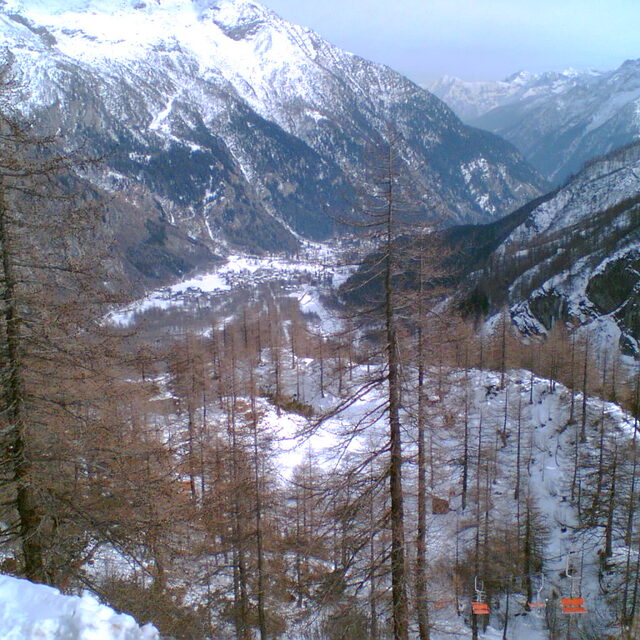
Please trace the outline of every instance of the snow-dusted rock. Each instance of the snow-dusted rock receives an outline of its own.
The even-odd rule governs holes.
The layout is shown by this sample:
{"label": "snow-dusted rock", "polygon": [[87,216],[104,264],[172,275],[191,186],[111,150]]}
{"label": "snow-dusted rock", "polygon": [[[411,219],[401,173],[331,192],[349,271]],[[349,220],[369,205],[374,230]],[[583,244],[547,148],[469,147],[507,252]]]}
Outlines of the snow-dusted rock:
{"label": "snow-dusted rock", "polygon": [[[498,294],[500,305],[507,304],[516,323],[525,333],[545,333],[559,320],[595,327],[605,342],[620,345],[625,353],[638,355],[640,349],[640,143],[635,143],[588,165],[563,187],[544,198],[513,226],[488,258],[487,264],[500,265],[488,275],[477,272],[470,277],[478,284],[475,294],[492,296],[492,281],[499,282],[509,290]],[[488,302],[496,312],[498,299]],[[512,222],[513,216],[503,223]]]}

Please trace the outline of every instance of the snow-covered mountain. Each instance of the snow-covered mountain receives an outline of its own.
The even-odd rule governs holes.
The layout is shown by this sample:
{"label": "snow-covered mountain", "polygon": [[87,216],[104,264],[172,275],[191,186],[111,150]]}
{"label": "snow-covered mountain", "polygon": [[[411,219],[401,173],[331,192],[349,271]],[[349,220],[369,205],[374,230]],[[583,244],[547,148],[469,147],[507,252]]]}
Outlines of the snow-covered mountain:
{"label": "snow-covered mountain", "polygon": [[504,228],[505,233],[493,251],[471,266],[476,271],[472,278],[474,289],[469,298],[485,310],[496,311],[506,304],[515,323],[526,333],[545,334],[557,321],[596,326],[611,344],[619,343],[623,352],[636,355],[640,350],[640,144],[634,143],[589,164],[565,186],[543,198],[537,203],[491,226]]}
{"label": "snow-covered mountain", "polygon": [[0,3],[0,37],[24,91],[18,107],[44,130],[59,132],[68,147],[80,146],[88,153],[105,157],[103,170],[94,170],[89,177],[94,183],[114,195],[112,219],[117,221],[120,245],[136,271],[150,278],[184,274],[209,251],[225,253],[232,246],[253,250],[294,249],[298,237],[326,238],[334,231],[334,220],[350,210],[373,164],[371,149],[383,141],[390,123],[402,137],[400,161],[425,209],[445,211],[451,221],[487,220],[501,215],[538,194],[545,184],[512,147],[495,136],[464,126],[441,101],[390,69],[337,49],[308,29],[288,23],[263,6],[247,0],[6,0]]}
{"label": "snow-covered mountain", "polygon": [[448,104],[463,121],[473,123],[475,119],[480,117],[496,108],[526,100],[546,98],[565,92],[579,84],[593,81],[602,75],[598,71],[580,72],[573,69],[568,69],[562,72],[547,72],[535,74],[525,71],[518,72],[501,81],[466,81],[453,76],[445,76],[425,87]]}
{"label": "snow-covered mountain", "polygon": [[593,72],[531,75],[519,74],[502,83],[484,83],[443,82],[431,89],[474,125],[493,132],[512,142],[539,171],[556,183],[560,183],[579,170],[584,163],[631,142],[640,136],[640,60],[628,60],[616,70],[604,73]]}

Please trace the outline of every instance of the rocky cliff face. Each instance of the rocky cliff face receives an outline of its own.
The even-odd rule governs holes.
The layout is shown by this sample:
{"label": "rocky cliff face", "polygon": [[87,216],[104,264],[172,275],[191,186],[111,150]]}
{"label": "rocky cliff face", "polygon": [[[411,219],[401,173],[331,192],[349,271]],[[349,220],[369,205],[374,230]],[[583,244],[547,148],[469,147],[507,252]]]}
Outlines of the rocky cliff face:
{"label": "rocky cliff face", "polygon": [[178,275],[204,258],[205,253],[220,254],[234,247],[249,251],[294,250],[299,238],[324,239],[336,232],[334,220],[346,216],[357,205],[359,189],[366,183],[374,162],[371,150],[382,143],[391,124],[401,138],[399,167],[410,176],[413,192],[425,215],[437,209],[452,221],[491,220],[538,194],[545,183],[507,142],[462,124],[442,102],[393,71],[337,49],[307,29],[287,23],[261,5],[245,0],[6,0],[0,4],[0,35],[24,92],[17,106],[44,131],[58,131],[66,147],[82,147],[88,155],[104,157],[103,166],[84,176],[123,206],[110,217],[119,221],[118,234],[131,267],[145,278]]}

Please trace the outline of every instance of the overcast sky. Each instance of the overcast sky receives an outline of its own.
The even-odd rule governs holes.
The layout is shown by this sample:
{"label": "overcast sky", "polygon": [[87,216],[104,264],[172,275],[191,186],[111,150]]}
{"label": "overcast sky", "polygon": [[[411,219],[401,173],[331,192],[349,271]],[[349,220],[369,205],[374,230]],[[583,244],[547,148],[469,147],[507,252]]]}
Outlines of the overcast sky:
{"label": "overcast sky", "polygon": [[543,71],[569,68],[609,70],[618,67],[625,59],[640,58],[640,0],[394,0],[261,0],[264,4],[289,20],[312,28],[334,44],[372,60],[387,64],[418,82],[429,81],[446,74],[459,76],[467,80],[501,79],[518,70]]}

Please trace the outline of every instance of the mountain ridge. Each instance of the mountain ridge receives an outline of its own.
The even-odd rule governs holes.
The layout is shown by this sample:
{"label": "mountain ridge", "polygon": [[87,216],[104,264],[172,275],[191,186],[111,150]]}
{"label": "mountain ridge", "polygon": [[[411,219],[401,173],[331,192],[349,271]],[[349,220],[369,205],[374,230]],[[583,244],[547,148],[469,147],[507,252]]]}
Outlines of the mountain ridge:
{"label": "mountain ridge", "polygon": [[510,82],[482,84],[478,86],[453,79],[432,87],[433,91],[461,113],[465,113],[469,124],[493,132],[512,142],[535,167],[555,184],[560,184],[570,176],[578,172],[584,163],[631,142],[640,136],[640,60],[628,60],[615,70],[604,72],[572,72],[525,75],[523,85],[518,77]]}
{"label": "mountain ridge", "polygon": [[520,70],[500,81],[466,81],[454,76],[444,76],[424,86],[448,104],[466,123],[473,124],[476,119],[497,108],[516,102],[537,97],[546,96],[565,91],[579,82],[597,78],[603,74],[596,70],[580,71],[569,68],[559,72],[552,71],[536,73]]}
{"label": "mountain ridge", "polygon": [[[12,56],[17,75],[28,89],[17,106],[47,130],[64,132],[66,144],[78,143],[106,161],[106,169],[89,176],[99,187],[132,201],[131,191],[144,192],[145,209],[137,217],[180,228],[183,233],[222,254],[244,246],[251,251],[294,250],[299,237],[325,240],[335,232],[334,220],[352,212],[359,188],[367,184],[372,168],[371,148],[384,144],[388,123],[393,122],[402,140],[399,169],[409,175],[414,197],[424,212],[444,210],[452,222],[495,218],[543,191],[546,183],[521,159],[513,147],[492,135],[464,126],[441,101],[393,71],[337,49],[306,28],[290,24],[255,2],[222,0],[198,2],[175,0],[165,3],[120,2],[112,13],[96,12],[108,3],[97,0],[70,4],[84,12],[63,11],[62,3],[41,2],[34,5],[15,0],[6,3],[0,13],[0,36]],[[153,272],[158,265],[150,264],[143,271]]]}

